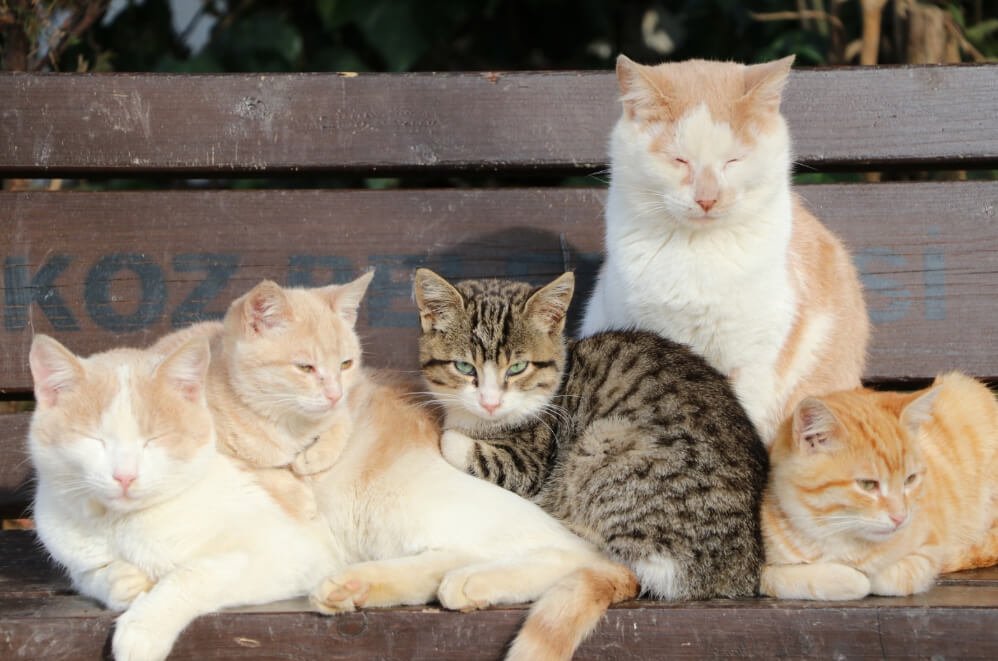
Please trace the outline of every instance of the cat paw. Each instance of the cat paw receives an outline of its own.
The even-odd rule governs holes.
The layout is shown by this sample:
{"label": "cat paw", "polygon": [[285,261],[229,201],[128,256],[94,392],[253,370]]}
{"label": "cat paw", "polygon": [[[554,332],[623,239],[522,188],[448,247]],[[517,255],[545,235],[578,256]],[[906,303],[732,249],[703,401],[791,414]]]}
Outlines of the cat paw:
{"label": "cat paw", "polygon": [[365,604],[371,586],[368,582],[347,576],[336,576],[326,579],[310,596],[310,603],[319,611],[326,614],[334,614],[352,612]]}
{"label": "cat paw", "polygon": [[445,608],[464,612],[481,609],[495,603],[494,594],[495,590],[492,584],[484,574],[470,571],[458,570],[449,573],[442,580],[437,593],[438,599]]}
{"label": "cat paw", "polygon": [[167,658],[175,640],[173,635],[165,635],[154,626],[131,614],[127,611],[117,619],[112,640],[112,653],[115,661],[161,661]]}
{"label": "cat paw", "polygon": [[293,472],[300,476],[309,476],[330,469],[338,458],[341,452],[328,450],[313,445],[313,446],[297,454],[291,465]]}
{"label": "cat paw", "polygon": [[467,469],[471,458],[474,445],[474,441],[460,432],[453,430],[447,430],[443,432],[440,443],[441,453],[445,459],[449,463],[463,471]]}
{"label": "cat paw", "polygon": [[108,599],[108,607],[114,610],[124,610],[141,594],[150,590],[155,582],[139,568],[127,562],[116,560],[109,564],[105,570],[109,584]]}
{"label": "cat paw", "polygon": [[825,571],[821,585],[815,586],[814,590],[816,599],[829,600],[851,600],[860,599],[871,593],[871,583],[866,574],[854,568],[844,565],[830,564]]}
{"label": "cat paw", "polygon": [[914,561],[910,562],[902,561],[871,577],[870,582],[871,586],[870,593],[885,596],[904,596],[921,593],[929,590],[935,583],[936,573],[933,567],[927,561],[923,562]]}

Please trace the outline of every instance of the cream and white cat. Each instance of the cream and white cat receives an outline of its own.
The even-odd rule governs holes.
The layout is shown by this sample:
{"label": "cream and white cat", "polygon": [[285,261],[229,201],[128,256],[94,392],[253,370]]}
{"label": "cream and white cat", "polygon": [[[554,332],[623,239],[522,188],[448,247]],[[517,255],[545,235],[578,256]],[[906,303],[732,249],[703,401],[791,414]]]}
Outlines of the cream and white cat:
{"label": "cream and white cat", "polygon": [[[332,574],[311,597],[321,611],[332,613],[370,607],[423,604],[438,599],[447,608],[465,610],[494,604],[528,602],[542,597],[511,650],[511,659],[567,659],[610,604],[635,596],[637,581],[628,569],[610,561],[533,504],[505,490],[456,470],[439,454],[439,426],[426,410],[415,405],[402,388],[381,383],[362,367],[360,346],[353,328],[356,310],[344,315],[342,291],[356,291],[355,283],[311,290],[283,289],[263,283],[232,304],[225,318],[226,329],[240,338],[226,358],[231,363],[230,378],[238,378],[243,392],[267,392],[284,402],[305,402],[320,383],[318,374],[334,375],[343,390],[331,410],[349,414],[351,434],[330,470],[303,478],[313,486],[320,512],[352,565]],[[305,351],[314,379],[297,378]],[[281,310],[280,323],[268,323],[267,315]],[[252,448],[247,448],[245,460],[260,455]]]}
{"label": "cream and white cat", "polygon": [[32,343],[30,362],[37,402],[29,433],[29,448],[37,475],[34,515],[39,537],[52,557],[67,570],[76,590],[112,609],[125,611],[117,620],[111,648],[117,661],[165,659],[180,632],[198,615],[231,606],[267,602],[306,594],[337,566],[337,549],[327,527],[318,518],[306,524],[289,516],[245,469],[218,452],[211,416],[205,401],[205,382],[209,359],[208,341],[196,337],[166,352],[120,349],[81,358],[50,338],[39,334]]}
{"label": "cream and white cat", "polygon": [[648,67],[620,56],[616,66],[624,112],[612,132],[610,147],[612,176],[606,208],[606,258],[584,316],[582,336],[613,328],[636,328],[654,331],[691,347],[732,380],[738,397],[768,445],[779,424],[803,397],[860,386],[869,331],[859,279],[844,246],[791,194],[791,138],[778,106],[793,58],[753,66],[696,60]]}

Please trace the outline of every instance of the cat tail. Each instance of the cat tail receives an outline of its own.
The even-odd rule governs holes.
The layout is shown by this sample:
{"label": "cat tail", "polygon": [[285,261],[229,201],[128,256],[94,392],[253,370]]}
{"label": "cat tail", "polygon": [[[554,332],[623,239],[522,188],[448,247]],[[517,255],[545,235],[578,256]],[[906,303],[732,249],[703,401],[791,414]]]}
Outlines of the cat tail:
{"label": "cat tail", "polygon": [[575,571],[562,579],[546,591],[534,605],[510,649],[505,661],[566,661],[571,659],[576,649],[599,623],[609,606],[636,597],[639,590],[639,583],[634,573],[625,566],[607,560]]}

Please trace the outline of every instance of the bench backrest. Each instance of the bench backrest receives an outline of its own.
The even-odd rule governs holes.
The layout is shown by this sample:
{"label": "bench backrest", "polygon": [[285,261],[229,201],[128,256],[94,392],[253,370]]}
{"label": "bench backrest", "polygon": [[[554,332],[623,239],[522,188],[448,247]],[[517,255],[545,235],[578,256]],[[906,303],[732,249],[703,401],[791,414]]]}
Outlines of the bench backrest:
{"label": "bench backrest", "polygon": [[[541,282],[571,268],[580,275],[574,319],[600,261],[607,136],[619,113],[615,78],[609,72],[566,73],[203,75],[57,75],[0,74],[0,178],[144,178],[144,190],[0,192],[0,231],[3,261],[0,342],[0,394],[30,392],[27,352],[33,332],[51,333],[79,354],[121,345],[145,345],[168,330],[223,313],[229,302],[264,277],[289,285],[317,285],[352,278],[371,266],[378,268],[359,321],[370,364],[415,371],[415,314],[410,295],[412,269],[423,264],[451,277],[514,276]],[[998,181],[983,180],[801,186],[800,192],[817,214],[850,245],[863,274],[875,330],[866,377],[875,382],[901,382],[956,368],[987,378],[998,377],[994,330],[998,322]],[[783,107],[791,126],[800,171],[963,170],[998,168],[998,65],[975,66],[800,70],[792,72]],[[0,507],[23,503],[25,414],[0,420]],[[226,177],[283,178],[275,190],[217,190],[212,181]],[[432,187],[360,191],[362,179],[387,177]],[[202,189],[160,190],[163,179],[202,179]],[[569,174],[579,176],[582,185],[568,188],[547,185]],[[350,188],[328,188],[328,181],[352,183]]]}

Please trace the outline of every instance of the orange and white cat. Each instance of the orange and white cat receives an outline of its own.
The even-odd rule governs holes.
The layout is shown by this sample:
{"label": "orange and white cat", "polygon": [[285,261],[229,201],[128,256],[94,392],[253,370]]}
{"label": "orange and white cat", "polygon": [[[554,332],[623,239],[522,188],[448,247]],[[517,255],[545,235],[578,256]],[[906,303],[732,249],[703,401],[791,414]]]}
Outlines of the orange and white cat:
{"label": "orange and white cat", "polygon": [[[241,339],[225,350],[231,378],[239,377],[242,392],[268,393],[271,400],[307,410],[315,393],[332,378],[338,379],[340,396],[330,409],[349,417],[350,436],[329,469],[303,478],[313,488],[319,511],[352,565],[332,573],[312,595],[312,603],[327,614],[359,608],[423,604],[437,599],[447,608],[466,610],[494,604],[539,601],[511,649],[510,659],[567,659],[611,603],[634,597],[638,581],[627,568],[609,561],[590,544],[577,537],[533,503],[454,468],[439,453],[439,425],[425,409],[413,403],[401,387],[380,382],[361,366],[359,344],[351,323],[344,323],[341,294],[351,283],[336,289],[289,290],[262,284],[232,304],[226,318],[226,334],[231,330]],[[244,456],[253,464],[259,454],[250,446]],[[280,324],[269,321],[274,310],[281,310]],[[245,439],[250,445],[262,437],[249,435]]]}
{"label": "orange and white cat", "polygon": [[766,561],[760,591],[770,596],[804,599],[857,599],[869,594],[905,595],[929,590],[938,573],[998,564],[998,401],[984,385],[958,372],[939,376],[930,388],[913,393],[877,392],[859,389],[803,400],[781,428],[771,451],[771,473],[762,511]]}
{"label": "orange and white cat", "polygon": [[121,349],[79,358],[53,339],[38,334],[31,345],[30,362],[37,401],[27,440],[38,479],[33,512],[39,537],[51,556],[66,569],[75,589],[111,609],[125,611],[116,621],[111,650],[118,661],[155,661],[166,658],[178,635],[196,616],[231,606],[254,604],[305,595],[338,566],[338,551],[330,532],[320,518],[305,523],[288,515],[258,482],[253,473],[217,451],[213,423],[204,395],[210,353],[206,339],[194,337],[167,351]]}
{"label": "orange and white cat", "polygon": [[611,180],[606,207],[606,257],[583,319],[582,336],[613,328],[647,329],[688,345],[731,378],[739,398],[767,445],[779,424],[803,397],[860,386],[869,331],[860,284],[846,248],[795,197],[790,187],[791,146],[788,128],[778,108],[793,57],[754,66],[697,60],[643,67],[620,55],[616,64],[623,111],[610,139]]}
{"label": "orange and white cat", "polygon": [[268,279],[231,303],[223,322],[202,322],[163,337],[152,349],[162,353],[195,336],[210,339],[211,361],[208,374],[207,401],[213,413],[220,450],[254,468],[258,479],[289,512],[306,519],[317,515],[312,489],[300,478],[326,470],[338,458],[353,428],[345,396],[359,368],[361,348],[351,329],[356,322],[358,307],[373,276],[373,270],[347,284],[311,289],[283,288]]}

